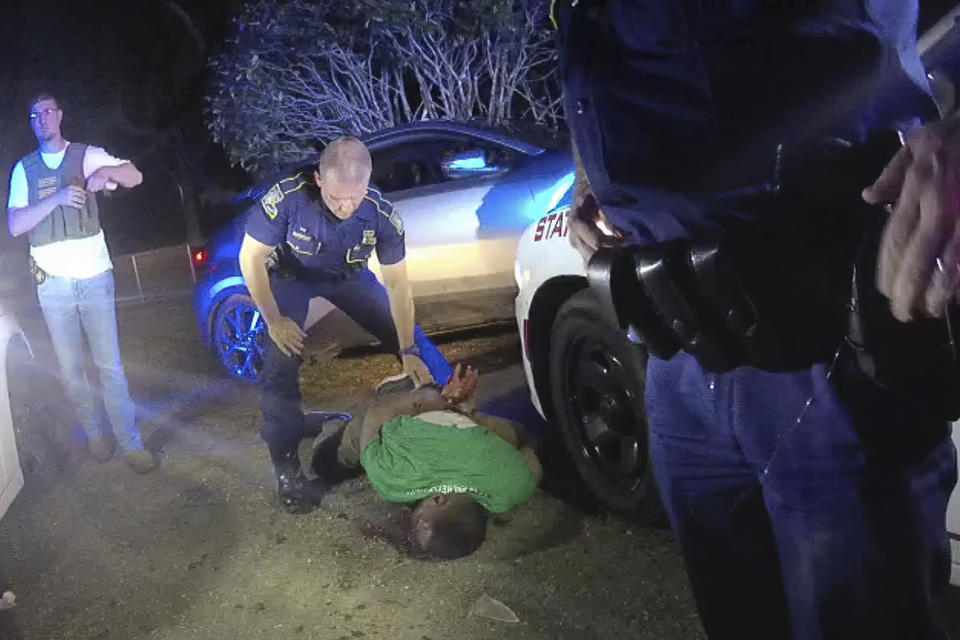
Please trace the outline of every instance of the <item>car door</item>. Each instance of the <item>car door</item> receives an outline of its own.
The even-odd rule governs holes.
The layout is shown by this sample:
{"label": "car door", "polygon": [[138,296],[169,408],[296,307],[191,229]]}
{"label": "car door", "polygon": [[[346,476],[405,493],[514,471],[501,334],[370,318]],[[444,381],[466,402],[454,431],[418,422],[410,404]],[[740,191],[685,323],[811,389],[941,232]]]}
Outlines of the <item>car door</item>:
{"label": "car door", "polygon": [[6,361],[8,349],[12,337],[23,335],[13,315],[0,307],[0,363],[4,364],[0,368],[0,519],[4,515],[11,504],[24,485],[24,477],[20,466],[14,431],[9,398]]}

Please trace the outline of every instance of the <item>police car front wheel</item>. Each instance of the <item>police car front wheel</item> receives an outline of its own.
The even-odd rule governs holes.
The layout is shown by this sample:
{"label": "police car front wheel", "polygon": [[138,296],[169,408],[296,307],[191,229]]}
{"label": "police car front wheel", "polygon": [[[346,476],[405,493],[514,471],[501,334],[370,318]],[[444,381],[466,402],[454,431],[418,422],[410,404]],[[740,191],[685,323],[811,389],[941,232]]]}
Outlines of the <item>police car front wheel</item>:
{"label": "police car front wheel", "polygon": [[614,510],[631,514],[648,524],[664,524],[666,519],[654,479],[650,459],[644,397],[646,353],[642,346],[631,343],[620,329],[609,325],[598,312],[599,304],[588,289],[574,295],[562,305],[553,324],[550,349],[550,382],[553,411],[562,433],[563,440],[579,475],[593,495],[606,506]]}

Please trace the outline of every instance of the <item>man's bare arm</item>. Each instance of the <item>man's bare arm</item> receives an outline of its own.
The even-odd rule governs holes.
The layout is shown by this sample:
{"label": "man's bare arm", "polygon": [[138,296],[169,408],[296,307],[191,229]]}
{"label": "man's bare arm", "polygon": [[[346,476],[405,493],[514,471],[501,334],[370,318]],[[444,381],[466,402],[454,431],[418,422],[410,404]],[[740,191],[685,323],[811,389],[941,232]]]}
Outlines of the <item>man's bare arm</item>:
{"label": "man's bare arm", "polygon": [[281,316],[278,307],[270,286],[266,260],[275,248],[262,243],[245,234],[242,242],[239,254],[239,262],[242,275],[256,305],[268,324]]}
{"label": "man's bare arm", "polygon": [[119,165],[100,167],[88,176],[86,185],[89,192],[98,192],[104,190],[107,184],[111,182],[125,188],[132,188],[141,184],[143,179],[142,173],[130,162],[125,162]]}
{"label": "man's bare arm", "polygon": [[249,235],[245,235],[241,245],[239,260],[241,271],[248,289],[267,326],[269,335],[284,355],[301,354],[305,337],[303,329],[292,320],[282,316],[271,288],[266,263],[267,258],[275,248],[257,241]]}
{"label": "man's bare arm", "polygon": [[415,310],[405,261],[390,265],[381,265],[381,271],[385,287],[389,297],[391,314],[395,324],[401,349],[410,348],[414,342],[414,324]]}
{"label": "man's bare arm", "polygon": [[19,208],[13,208],[8,211],[8,228],[11,235],[15,237],[30,231],[48,216],[58,206],[82,207],[84,203],[88,193],[81,187],[71,185],[64,188],[39,201],[34,204]]}
{"label": "man's bare arm", "polygon": [[[392,265],[381,265],[381,272],[388,295],[392,317],[397,330],[399,345],[402,350],[414,346],[414,325],[415,311],[411,288],[407,272],[406,263],[402,261]],[[432,381],[432,377],[428,369],[421,359],[411,355],[403,355],[402,360],[404,371],[410,375],[417,387]]]}

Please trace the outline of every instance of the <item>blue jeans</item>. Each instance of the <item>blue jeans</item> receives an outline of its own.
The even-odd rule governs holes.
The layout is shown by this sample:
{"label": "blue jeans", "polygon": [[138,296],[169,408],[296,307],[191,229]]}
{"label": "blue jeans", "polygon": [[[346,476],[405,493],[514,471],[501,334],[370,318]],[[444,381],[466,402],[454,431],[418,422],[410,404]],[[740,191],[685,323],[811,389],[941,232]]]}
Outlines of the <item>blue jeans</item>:
{"label": "blue jeans", "polygon": [[824,364],[803,372],[775,374],[744,367],[722,375],[707,374],[691,357],[682,354],[666,362],[651,357],[648,368],[647,399],[655,471],[671,521],[678,536],[704,626],[710,639],[938,639],[946,637],[935,619],[930,599],[948,582],[950,559],[945,524],[946,503],[956,480],[956,453],[944,424],[917,418],[919,412],[900,406],[847,367],[841,367],[828,382]]}
{"label": "blue jeans", "polygon": [[62,382],[68,397],[76,409],[81,424],[88,438],[101,437],[98,417],[97,404],[85,369],[84,334],[94,363],[98,369],[105,409],[120,448],[125,452],[143,449],[141,435],[135,423],[135,408],[130,396],[119,349],[115,304],[115,288],[112,270],[88,279],[76,279],[48,276],[38,287],[38,297],[59,364]]}

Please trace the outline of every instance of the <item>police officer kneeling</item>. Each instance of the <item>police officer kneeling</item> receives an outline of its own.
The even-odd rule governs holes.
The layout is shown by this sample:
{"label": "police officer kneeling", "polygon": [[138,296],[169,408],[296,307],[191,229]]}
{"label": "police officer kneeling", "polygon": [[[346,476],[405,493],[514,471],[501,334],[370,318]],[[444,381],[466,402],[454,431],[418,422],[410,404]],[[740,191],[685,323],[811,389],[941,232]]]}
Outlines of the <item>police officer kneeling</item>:
{"label": "police officer kneeling", "polygon": [[[346,136],[331,142],[324,150],[314,175],[297,174],[274,185],[249,215],[239,259],[245,282],[267,325],[271,339],[265,357],[262,405],[263,423],[261,434],[268,446],[277,477],[280,502],[288,511],[297,512],[305,506],[304,480],[296,450],[305,432],[298,375],[305,336],[304,325],[311,298],[324,297],[381,341],[382,348],[400,357],[406,375],[416,388],[433,380],[444,384],[452,371],[444,358],[414,325],[414,306],[406,270],[403,225],[398,212],[369,182],[372,169],[371,155],[361,141]],[[282,274],[268,272],[267,262],[278,246],[285,243],[291,252]],[[376,248],[386,290],[367,267],[367,260]]]}

